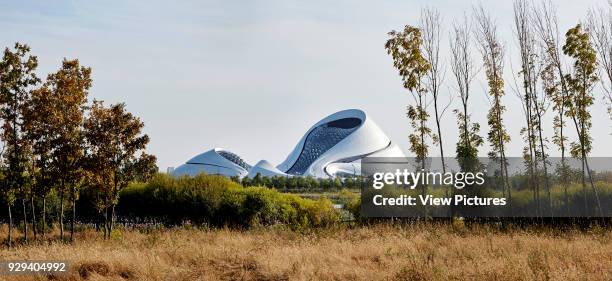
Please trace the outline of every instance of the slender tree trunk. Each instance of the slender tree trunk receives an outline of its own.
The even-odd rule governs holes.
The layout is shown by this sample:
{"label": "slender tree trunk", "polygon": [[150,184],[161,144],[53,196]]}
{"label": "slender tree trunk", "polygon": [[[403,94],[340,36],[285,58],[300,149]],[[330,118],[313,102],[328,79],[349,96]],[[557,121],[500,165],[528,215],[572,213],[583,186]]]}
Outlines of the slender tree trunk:
{"label": "slender tree trunk", "polygon": [[111,209],[111,214],[109,230],[109,239],[111,234],[112,236],[112,231],[114,226],[115,220],[115,205],[113,202]]}
{"label": "slender tree trunk", "polygon": [[[500,97],[496,94],[495,101],[495,107],[497,120],[496,121],[497,125],[496,129],[499,137],[500,147],[500,156],[501,166],[500,166],[502,178],[504,182],[504,196],[508,195],[509,201],[511,201],[511,194],[509,182],[505,152],[505,144],[503,136],[505,135],[501,128],[502,124],[501,117],[500,103],[499,101]],[[511,209],[511,204],[509,204]]]}
{"label": "slender tree trunk", "polygon": [[70,241],[73,242],[74,240],[74,229],[76,217],[76,197],[75,188],[73,185],[72,190],[72,213],[71,226]]}
{"label": "slender tree trunk", "polygon": [[47,224],[46,217],[46,195],[43,195],[43,199],[42,197],[43,203],[42,221],[42,235],[43,241],[46,237],[46,228]]}
{"label": "slender tree trunk", "polygon": [[561,158],[563,170],[563,179],[562,177],[564,188],[565,198],[567,214],[569,217],[570,211],[568,189],[567,174],[565,154],[564,138],[563,134],[564,126],[563,116],[565,112],[564,110],[565,102],[568,97],[568,93],[563,71],[559,57],[555,52],[553,58],[559,76],[559,80],[561,87],[562,100],[559,112],[560,130],[560,138],[561,146],[560,144],[561,152]]}
{"label": "slender tree trunk", "polygon": [[[562,177],[561,178],[564,189],[564,196],[566,211],[566,215],[569,216],[570,214],[569,198],[568,191],[568,185],[569,185],[567,177],[567,169],[565,159],[565,150],[563,132],[564,123],[563,118],[563,106],[562,104],[559,113],[560,126],[559,129],[560,140],[561,158],[561,165],[562,169],[561,173]],[[562,96],[562,103],[565,102],[565,96]]]}
{"label": "slender tree trunk", "polygon": [[36,217],[34,199],[34,195],[32,194],[30,198],[31,211],[32,215],[32,228],[35,242],[37,239],[37,230]]}
{"label": "slender tree trunk", "polygon": [[582,157],[581,162],[582,166],[581,175],[581,181],[583,189],[583,199],[584,215],[587,216],[588,212],[588,205],[587,192],[585,178],[585,164],[584,157]]}
{"label": "slender tree trunk", "polygon": [[8,239],[7,244],[8,242],[8,247],[11,248],[12,246],[12,230],[13,226],[12,215],[11,206],[12,205],[8,204],[8,208],[9,226],[8,235]]}
{"label": "slender tree trunk", "polygon": [[583,155],[583,156],[585,160],[584,161],[586,168],[587,174],[589,178],[591,188],[593,191],[596,201],[599,212],[600,217],[604,217],[603,209],[602,209],[600,200],[597,189],[595,188],[590,169],[586,155]]}
{"label": "slender tree trunk", "polygon": [[104,238],[105,240],[109,238],[107,237],[110,237],[109,232],[109,227],[108,212],[108,207],[105,207],[104,212]]}
{"label": "slender tree trunk", "polygon": [[60,212],[59,216],[60,222],[60,238],[63,242],[64,236],[64,189],[62,184],[62,189],[60,192]]}
{"label": "slender tree trunk", "polygon": [[[538,202],[537,185],[538,184],[535,177],[535,173],[534,164],[535,162],[533,137],[533,133],[532,129],[533,127],[532,123],[530,95],[527,91],[527,87],[525,87],[526,94],[525,95],[525,100],[526,120],[527,126],[526,128],[528,145],[529,149],[529,170],[533,200],[537,207]],[[536,208],[536,216],[539,216],[539,208]]]}
{"label": "slender tree trunk", "polygon": [[[545,184],[545,189],[546,187],[548,205],[549,213],[550,216],[553,217],[553,208],[552,203],[551,192],[549,182],[547,166],[547,161],[545,151],[545,147],[543,141],[543,137],[541,124],[541,114],[537,113],[538,123],[538,130],[539,134],[540,148],[542,156],[542,160]],[[539,111],[540,110],[536,108],[536,110],[538,110]]]}
{"label": "slender tree trunk", "polygon": [[464,124],[464,131],[465,139],[464,137],[465,147],[469,150],[471,147],[471,142],[469,138],[469,132],[467,116],[467,104],[464,104],[463,107],[464,114],[463,118]]}
{"label": "slender tree trunk", "polygon": [[[423,105],[422,96],[423,95],[419,94],[418,115],[419,120],[420,118],[420,126],[421,148],[421,167],[424,172],[426,164],[425,159],[424,151],[425,143],[425,133],[424,129],[425,127],[425,123],[422,116],[424,109]],[[427,206],[423,206],[424,212],[424,218],[427,219],[428,211],[428,210]],[[421,192],[424,197],[426,194],[426,185],[423,185],[421,189],[422,190]]]}
{"label": "slender tree trunk", "polygon": [[[590,186],[594,194],[596,201],[597,206],[601,217],[603,217],[603,212],[599,198],[597,190],[594,185],[588,162],[586,151],[585,138],[586,140],[585,131],[586,133],[585,125],[583,120],[577,120],[574,115],[573,119],[577,132],[580,143],[583,169],[582,167],[583,173],[582,182],[585,195],[585,211],[586,209],[587,200],[586,197],[586,184],[584,175],[585,169],[587,175],[589,179]],[[582,93],[584,98],[585,93]]]}
{"label": "slender tree trunk", "polygon": [[26,207],[26,201],[25,197],[21,199],[22,203],[23,215],[24,233],[24,240],[27,245],[28,243],[28,225]]}
{"label": "slender tree trunk", "polygon": [[[438,133],[438,137],[441,159],[442,169],[442,173],[445,174],[446,172],[445,162],[444,155],[443,144],[441,132],[440,119],[438,112],[437,99],[435,96],[434,101],[434,108],[436,119],[436,124]],[[445,190],[445,196],[448,197],[450,192],[449,191],[451,187],[447,186]],[[452,222],[452,217],[453,216],[449,217],[451,224]]]}

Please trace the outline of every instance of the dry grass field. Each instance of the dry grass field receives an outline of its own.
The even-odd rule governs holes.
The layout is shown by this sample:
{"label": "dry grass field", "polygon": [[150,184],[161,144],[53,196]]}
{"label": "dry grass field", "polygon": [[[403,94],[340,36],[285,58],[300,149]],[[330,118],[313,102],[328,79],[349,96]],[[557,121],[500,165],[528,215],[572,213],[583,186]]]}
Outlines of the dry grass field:
{"label": "dry grass field", "polygon": [[101,234],[93,231],[81,231],[76,244],[50,243],[43,245],[19,246],[12,250],[0,249],[0,260],[39,260],[43,259],[64,260],[71,262],[69,274],[54,276],[0,276],[8,280],[267,280],[547,280],[612,280],[612,232],[608,229],[594,229],[589,231],[515,230],[503,232],[489,228],[467,229],[462,227],[414,225],[410,226],[379,225],[367,227],[324,229],[305,233],[274,229],[257,229],[248,231],[179,229],[144,232],[134,231],[118,231],[109,242],[101,239]]}

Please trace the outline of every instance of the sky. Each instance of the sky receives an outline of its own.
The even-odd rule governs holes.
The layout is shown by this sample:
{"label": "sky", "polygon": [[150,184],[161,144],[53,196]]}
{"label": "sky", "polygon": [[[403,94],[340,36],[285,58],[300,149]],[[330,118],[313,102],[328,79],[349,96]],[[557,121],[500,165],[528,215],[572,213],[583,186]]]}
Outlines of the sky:
{"label": "sky", "polygon": [[[145,132],[152,138],[147,150],[157,156],[160,169],[178,166],[194,156],[215,147],[225,148],[238,154],[252,165],[263,158],[274,164],[282,162],[309,128],[325,116],[344,109],[355,108],[364,110],[408,156],[410,130],[405,107],[412,102],[384,48],[388,31],[418,24],[421,7],[437,8],[443,17],[442,60],[448,65],[448,32],[454,20],[459,20],[475,6],[482,5],[495,18],[506,52],[506,95],[503,100],[508,110],[504,116],[511,139],[506,156],[520,156],[524,144],[519,134],[524,119],[519,100],[512,88],[512,73],[518,72],[517,46],[513,30],[511,1],[463,1],[441,0],[419,1],[370,1],[366,0],[314,1],[143,1],[16,1],[0,0],[0,47],[13,46],[14,42],[28,43],[39,60],[39,75],[43,77],[59,68],[62,58],[78,58],[83,65],[92,67],[94,83],[89,96],[110,103],[125,102],[128,109],[145,121]],[[597,100],[591,111],[593,118],[593,156],[612,156],[612,122],[608,119],[600,91],[596,91]],[[457,136],[456,119],[450,111],[460,106],[451,72],[447,70],[440,98],[447,104],[450,96],[455,96],[442,122],[445,153],[453,155]],[[588,9],[608,6],[605,0],[555,1],[562,33],[585,17]],[[487,135],[486,114],[489,106],[486,97],[486,84],[481,77],[473,83],[473,120],[482,123],[481,135]],[[552,112],[545,115],[545,134],[550,140]],[[481,64],[479,53],[474,49],[473,56],[476,63]],[[483,156],[490,150],[487,145],[480,150]],[[432,155],[439,156],[437,148],[431,147]]]}

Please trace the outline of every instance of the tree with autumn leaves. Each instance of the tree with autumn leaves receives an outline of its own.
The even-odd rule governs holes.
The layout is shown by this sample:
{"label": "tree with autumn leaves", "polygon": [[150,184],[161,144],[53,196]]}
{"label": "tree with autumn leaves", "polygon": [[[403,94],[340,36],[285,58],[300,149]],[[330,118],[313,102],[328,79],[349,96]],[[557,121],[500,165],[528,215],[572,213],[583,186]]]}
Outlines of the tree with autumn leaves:
{"label": "tree with autumn leaves", "polygon": [[157,171],[155,164],[156,160],[155,156],[146,154],[144,150],[149,141],[149,137],[141,132],[145,124],[137,117],[126,111],[125,104],[119,103],[106,108],[102,101],[94,101],[89,116],[84,125],[88,151],[88,168],[90,181],[97,190],[99,197],[97,204],[105,219],[104,228],[104,237],[109,238],[112,232],[115,214],[115,210],[119,197],[119,192],[139,175],[151,175]]}
{"label": "tree with autumn leaves", "polygon": [[32,90],[40,81],[35,72],[38,65],[38,59],[30,54],[30,49],[27,45],[16,43],[13,50],[6,48],[0,63],[0,119],[2,123],[2,130],[0,136],[3,143],[2,160],[2,176],[0,185],[2,190],[2,195],[7,203],[9,222],[8,245],[11,247],[13,222],[11,208],[17,197],[26,198],[29,175],[27,167],[29,163],[30,145],[25,137],[24,118],[24,112]]}
{"label": "tree with autumn leaves", "polygon": [[[113,209],[118,197],[118,191],[137,176],[141,179],[156,172],[155,157],[143,153],[149,140],[148,136],[140,132],[145,125],[136,117],[126,111],[124,103],[105,107],[101,102],[95,101],[90,105],[87,100],[92,83],[91,68],[81,66],[78,60],[63,60],[59,71],[49,74],[44,84],[35,74],[38,63],[35,56],[30,55],[30,48],[26,45],[17,43],[13,49],[6,48],[0,64],[0,118],[2,122],[1,139],[3,143],[0,189],[8,210],[9,223],[8,246],[12,241],[13,220],[11,208],[16,201],[21,201],[25,239],[27,243],[27,228],[30,220],[36,240],[38,229],[36,214],[42,218],[42,237],[46,234],[47,218],[46,198],[52,191],[58,195],[60,207],[59,214],[60,238],[64,240],[64,222],[65,206],[68,202],[72,209],[70,224],[70,240],[74,239],[76,216],[76,204],[81,188],[94,188],[102,194],[100,205]],[[36,210],[37,200],[42,200],[42,210]],[[112,218],[107,224],[109,236],[112,229]],[[97,125],[104,126],[102,131]]]}

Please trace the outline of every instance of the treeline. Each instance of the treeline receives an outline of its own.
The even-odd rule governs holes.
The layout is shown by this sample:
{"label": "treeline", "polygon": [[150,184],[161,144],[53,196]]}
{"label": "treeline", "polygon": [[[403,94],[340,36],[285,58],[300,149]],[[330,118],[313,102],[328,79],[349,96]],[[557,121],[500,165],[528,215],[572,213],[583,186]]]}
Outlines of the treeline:
{"label": "treeline", "polygon": [[233,181],[240,184],[245,187],[252,186],[263,186],[287,192],[314,191],[337,191],[341,189],[359,189],[363,187],[366,182],[366,179],[358,176],[341,178],[340,177],[332,178],[323,178],[288,176],[271,176],[273,177],[263,176],[259,173],[252,178],[246,177],[240,178],[236,176],[229,178]]}
{"label": "treeline", "polygon": [[[300,230],[305,228],[325,226],[338,222],[341,216],[330,200],[323,196],[316,200],[303,198],[297,195],[286,193],[264,186],[243,186],[223,176],[201,174],[194,177],[174,177],[166,174],[156,173],[146,182],[134,181],[119,192],[114,222],[129,227],[143,227],[160,226],[169,227],[187,224],[196,226],[217,227],[248,228],[258,226],[282,225],[291,229]],[[98,192],[94,189],[86,188],[81,190],[80,195],[76,202],[76,222],[101,230],[105,224],[105,217],[98,210]],[[58,221],[61,207],[60,198],[58,192],[50,192],[46,198],[46,207],[49,213],[50,221]],[[36,200],[35,207],[40,210],[42,202]],[[22,215],[24,210],[17,208],[16,215]],[[23,222],[18,229],[25,231]],[[357,193],[351,192],[353,197],[357,197]],[[0,198],[0,203],[6,203]]]}
{"label": "treeline", "polygon": [[142,132],[144,125],[140,119],[126,110],[125,104],[120,103],[107,106],[102,101],[89,99],[89,91],[92,85],[91,68],[82,66],[77,59],[64,59],[56,72],[48,74],[44,81],[35,74],[38,66],[38,58],[30,53],[30,47],[24,44],[16,43],[13,48],[5,48],[0,64],[0,121],[2,125],[0,133],[2,148],[0,158],[0,196],[7,209],[8,231],[7,244],[11,246],[14,221],[14,207],[19,206],[25,242],[29,240],[27,228],[31,225],[35,240],[39,234],[44,237],[50,224],[47,206],[47,198],[52,195],[57,197],[59,208],[57,216],[53,216],[59,224],[61,236],[63,240],[66,208],[72,208],[70,224],[70,240],[74,239],[74,232],[76,216],[76,203],[81,192],[86,190],[96,195],[95,210],[106,218],[104,225],[105,239],[112,232],[114,214],[119,194],[134,179],[144,180],[157,171],[156,158],[144,152],[150,138]]}
{"label": "treeline", "polygon": [[[553,209],[551,176],[556,173],[562,176],[561,183],[568,183],[569,172],[567,161],[569,157],[581,160],[581,183],[584,194],[588,188],[594,195],[594,201],[588,202],[598,208],[600,216],[604,214],[592,173],[589,158],[592,148],[592,105],[599,100],[606,103],[609,115],[595,120],[610,123],[612,111],[612,5],[588,12],[586,19],[564,32],[560,30],[555,5],[549,1],[515,0],[514,5],[513,29],[515,42],[519,50],[517,58],[506,56],[506,44],[500,39],[497,21],[482,7],[474,8],[471,16],[453,20],[450,30],[444,30],[443,18],[437,10],[432,8],[423,9],[419,21],[400,30],[392,30],[384,46],[401,78],[403,86],[413,98],[407,113],[412,130],[409,137],[410,149],[424,170],[426,166],[426,159],[431,156],[430,143],[438,147],[444,173],[447,168],[443,160],[449,153],[443,150],[444,136],[440,121],[449,105],[442,101],[443,93],[440,88],[454,89],[445,98],[458,97],[461,102],[459,107],[453,109],[459,130],[455,154],[464,172],[476,171],[479,166],[477,159],[481,148],[487,141],[491,149],[487,155],[497,162],[501,179],[502,195],[512,200],[513,188],[508,170],[508,145],[512,140],[506,128],[504,116],[507,110],[505,103],[506,93],[511,90],[521,102],[523,114],[521,136],[525,144],[522,154],[534,201],[543,201],[547,213]],[[473,88],[481,68],[483,71],[489,105],[487,116],[488,131],[483,138],[480,133],[481,124],[472,121]],[[548,154],[555,147],[561,154],[561,164],[551,167]],[[449,32],[449,54],[446,58],[441,51],[441,35]],[[508,63],[519,67],[506,82],[504,71]],[[553,115],[553,124],[545,124],[544,117],[547,113]],[[436,125],[435,131],[428,126],[432,114]],[[553,131],[552,140],[545,137],[546,129]],[[445,73],[451,73],[449,81],[445,81]]]}

